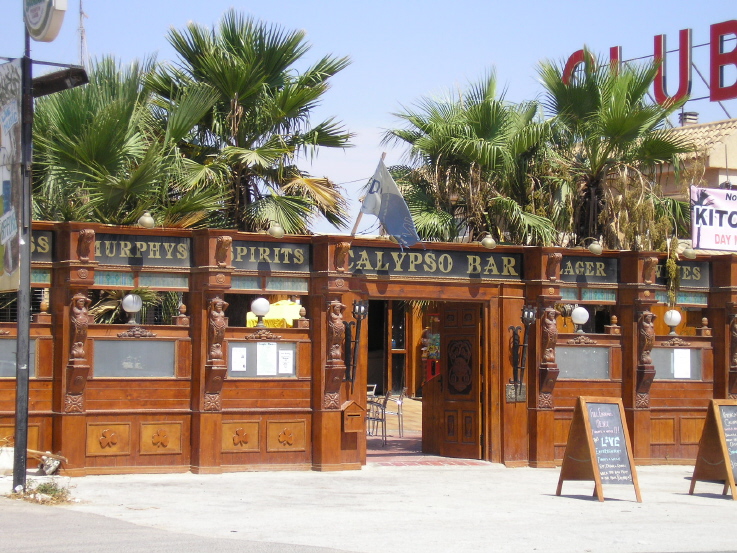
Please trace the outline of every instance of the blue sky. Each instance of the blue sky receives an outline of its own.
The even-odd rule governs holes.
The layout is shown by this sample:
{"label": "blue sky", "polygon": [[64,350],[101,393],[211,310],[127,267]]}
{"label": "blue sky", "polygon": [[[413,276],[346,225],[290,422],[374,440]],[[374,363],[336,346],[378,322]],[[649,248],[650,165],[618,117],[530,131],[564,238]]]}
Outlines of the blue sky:
{"label": "blue sky", "polygon": [[[692,28],[694,45],[708,42],[710,25],[737,18],[737,4],[732,0],[711,0],[704,2],[646,0],[545,2],[540,0],[504,3],[475,0],[437,1],[314,1],[238,2],[215,0],[83,0],[88,51],[91,58],[112,55],[125,62],[156,54],[159,61],[176,59],[165,37],[170,27],[183,28],[190,20],[209,27],[218,22],[224,12],[232,7],[253,17],[291,29],[304,29],[312,48],[306,59],[311,63],[327,53],[350,57],[353,63],[333,80],[333,86],[315,117],[335,116],[355,135],[353,148],[332,152],[321,152],[310,168],[309,161],[302,166],[318,176],[326,176],[344,185],[347,196],[355,200],[367,178],[373,173],[382,151],[387,151],[387,165],[404,162],[402,150],[382,147],[379,141],[384,130],[400,124],[392,114],[422,98],[460,89],[494,69],[509,101],[531,100],[543,93],[535,72],[541,59],[560,61],[587,44],[596,53],[607,54],[610,46],[622,46],[624,60],[653,54],[653,36],[666,33],[668,50],[677,48],[679,29]],[[68,11],[59,37],[52,43],[31,43],[33,59],[65,63],[79,63],[79,0],[68,0]],[[0,56],[13,57],[23,54],[22,1],[2,0],[3,16],[0,26]],[[728,118],[718,105],[702,99],[687,106],[690,111],[698,111],[702,122]],[[707,47],[693,49],[694,62],[708,81],[709,56]],[[670,92],[677,86],[677,55],[669,56]],[[707,89],[694,74],[693,96],[708,95]],[[737,99],[724,103],[731,117],[737,117]],[[370,230],[376,219],[367,215],[358,232]],[[329,225],[316,225],[315,231],[330,232]],[[737,75],[728,73],[731,83]]]}

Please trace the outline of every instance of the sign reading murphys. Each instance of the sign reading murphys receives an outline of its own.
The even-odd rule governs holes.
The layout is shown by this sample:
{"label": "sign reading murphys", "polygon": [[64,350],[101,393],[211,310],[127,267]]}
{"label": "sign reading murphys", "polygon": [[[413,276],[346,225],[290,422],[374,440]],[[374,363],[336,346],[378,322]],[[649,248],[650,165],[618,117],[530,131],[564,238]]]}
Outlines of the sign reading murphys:
{"label": "sign reading murphys", "polygon": [[691,194],[692,222],[692,248],[697,249],[710,249],[732,251],[737,251],[737,191],[702,188],[692,186],[690,190]]}
{"label": "sign reading murphys", "polygon": [[405,276],[429,278],[458,278],[488,280],[520,280],[522,273],[522,255],[518,253],[485,252],[479,253],[464,251],[400,250],[392,248],[362,247],[353,246],[349,253],[349,270],[355,275],[398,276]]}
{"label": "sign reading murphys", "polygon": [[154,266],[169,267],[191,267],[191,242],[189,237],[165,236],[147,236],[129,235],[97,234],[95,238],[95,261],[102,265]]}
{"label": "sign reading murphys", "polygon": [[67,0],[24,0],[23,4],[24,14],[24,21],[29,34],[34,40],[41,42],[51,42],[56,38],[62,25],[67,8]]}

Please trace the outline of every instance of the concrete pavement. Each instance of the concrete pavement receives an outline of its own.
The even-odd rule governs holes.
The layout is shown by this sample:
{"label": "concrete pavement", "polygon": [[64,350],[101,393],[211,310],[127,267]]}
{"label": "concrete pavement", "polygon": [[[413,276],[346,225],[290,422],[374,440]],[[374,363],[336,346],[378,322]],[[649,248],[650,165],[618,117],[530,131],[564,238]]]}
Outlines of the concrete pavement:
{"label": "concrete pavement", "polygon": [[[722,484],[697,483],[695,496],[688,495],[692,466],[637,467],[643,503],[636,503],[632,485],[604,485],[605,503],[592,498],[593,482],[565,482],[562,497],[554,496],[560,469],[507,468],[494,464],[430,466],[426,465],[387,466],[376,463],[357,471],[333,473],[303,472],[255,472],[214,475],[174,474],[160,475],[90,476],[71,480],[71,491],[78,502],[65,507],[44,507],[0,498],[0,551],[107,552],[217,552],[244,551],[326,553],[330,551],[426,553],[534,551],[556,552],[654,552],[737,551],[737,540],[732,529],[737,516],[737,502],[721,495]],[[0,493],[11,490],[11,476],[0,478]]]}

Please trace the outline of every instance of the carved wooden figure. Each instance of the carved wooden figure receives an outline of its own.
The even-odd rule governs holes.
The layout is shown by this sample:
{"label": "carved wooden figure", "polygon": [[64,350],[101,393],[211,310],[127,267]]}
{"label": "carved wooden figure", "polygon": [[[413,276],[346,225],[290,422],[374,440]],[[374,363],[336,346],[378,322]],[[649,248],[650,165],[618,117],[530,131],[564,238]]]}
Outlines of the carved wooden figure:
{"label": "carved wooden figure", "polygon": [[227,254],[231,247],[232,241],[232,237],[228,236],[219,236],[216,241],[215,256],[215,260],[218,267],[222,268],[226,266]]}
{"label": "carved wooden figure", "polygon": [[547,307],[543,312],[541,321],[542,331],[542,363],[555,363],[555,349],[558,335],[557,318],[560,313],[551,307]]}
{"label": "carved wooden figure", "polygon": [[216,297],[210,300],[208,315],[209,324],[208,329],[208,364],[223,364],[223,356],[222,345],[225,335],[225,331],[227,327],[227,319],[224,312],[227,308],[229,304],[219,297]]}
{"label": "carved wooden figure", "polygon": [[88,262],[89,260],[90,252],[95,239],[95,231],[92,229],[81,229],[79,233],[77,244],[77,255],[79,260],[83,262]]}
{"label": "carved wooden figure", "polygon": [[86,295],[79,293],[73,296],[71,303],[71,314],[70,314],[72,334],[70,357],[70,361],[79,360],[84,360],[86,356],[85,349],[85,344],[87,337],[88,326],[89,322],[88,307],[91,301]]}
{"label": "carved wooden figure", "polygon": [[651,351],[654,345],[655,339],[654,320],[658,317],[649,311],[645,311],[641,313],[638,322],[638,341],[639,365],[652,365]]}
{"label": "carved wooden figure", "polygon": [[657,265],[658,261],[657,257],[648,257],[644,259],[643,268],[643,282],[648,285],[653,283],[655,279],[655,269]]}

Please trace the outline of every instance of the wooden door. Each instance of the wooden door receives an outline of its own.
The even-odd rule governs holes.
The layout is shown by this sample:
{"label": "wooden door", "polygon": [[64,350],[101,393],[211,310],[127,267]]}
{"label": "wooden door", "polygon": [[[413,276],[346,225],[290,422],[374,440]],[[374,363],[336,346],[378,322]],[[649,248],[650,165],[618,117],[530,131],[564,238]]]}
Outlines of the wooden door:
{"label": "wooden door", "polygon": [[441,344],[439,376],[425,383],[423,390],[423,451],[447,457],[481,459],[481,435],[483,431],[481,421],[481,359],[480,342],[481,328],[480,305],[467,303],[445,303],[440,311],[440,324]]}

